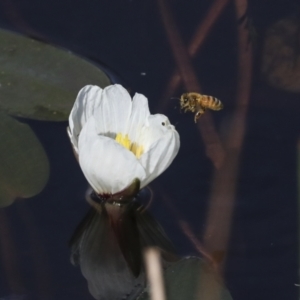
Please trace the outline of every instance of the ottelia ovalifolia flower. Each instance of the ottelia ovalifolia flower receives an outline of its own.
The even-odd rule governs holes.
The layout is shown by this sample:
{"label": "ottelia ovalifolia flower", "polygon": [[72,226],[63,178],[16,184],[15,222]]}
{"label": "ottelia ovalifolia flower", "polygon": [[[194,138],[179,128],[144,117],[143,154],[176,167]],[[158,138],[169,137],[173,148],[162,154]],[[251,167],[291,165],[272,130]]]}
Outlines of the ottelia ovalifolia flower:
{"label": "ottelia ovalifolia flower", "polygon": [[68,133],[83,173],[96,193],[109,196],[122,191],[131,184],[134,179],[140,179],[141,189],[158,176],[170,165],[177,153],[180,145],[179,136],[173,125],[171,125],[167,117],[161,114],[151,115],[149,111],[147,98],[143,95],[136,93],[132,100],[128,92],[121,85],[115,84],[102,89],[96,86],[89,85],[84,87],[79,93],[70,115]]}

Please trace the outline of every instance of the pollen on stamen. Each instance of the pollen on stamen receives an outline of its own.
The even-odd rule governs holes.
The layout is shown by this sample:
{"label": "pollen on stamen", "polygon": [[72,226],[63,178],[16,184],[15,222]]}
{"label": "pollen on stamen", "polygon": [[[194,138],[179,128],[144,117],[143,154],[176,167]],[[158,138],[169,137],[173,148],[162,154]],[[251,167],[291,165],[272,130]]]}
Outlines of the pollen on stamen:
{"label": "pollen on stamen", "polygon": [[130,150],[131,144],[131,142],[128,136],[129,135],[124,135],[120,133],[117,133],[116,138],[115,137],[116,142],[117,142],[127,149]]}
{"label": "pollen on stamen", "polygon": [[131,146],[130,152],[131,150],[135,155],[138,158],[140,158],[142,155],[144,151],[143,146],[139,145],[135,143],[134,142]]}
{"label": "pollen on stamen", "polygon": [[136,142],[132,143],[128,135],[124,135],[120,133],[119,132],[116,136],[115,140],[121,145],[132,152],[137,158],[140,158],[144,151],[143,146],[139,145]]}

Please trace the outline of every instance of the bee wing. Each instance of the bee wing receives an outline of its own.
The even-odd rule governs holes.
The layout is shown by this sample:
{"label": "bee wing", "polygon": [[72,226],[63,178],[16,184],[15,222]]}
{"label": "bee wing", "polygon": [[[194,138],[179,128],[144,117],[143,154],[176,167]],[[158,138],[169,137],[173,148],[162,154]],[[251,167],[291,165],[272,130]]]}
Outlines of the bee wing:
{"label": "bee wing", "polygon": [[[80,265],[82,274],[87,279],[89,290],[92,295],[95,299],[108,299],[106,300],[120,299],[126,296],[126,299],[135,299],[143,290],[145,286],[145,273],[141,271],[138,277],[134,275],[121,249],[120,245],[119,238],[116,234],[116,229],[111,226],[111,217],[105,209],[96,210],[93,206],[86,216],[76,229],[70,241],[71,251],[71,261]],[[131,227],[130,222],[128,226],[125,221],[118,224]],[[127,247],[136,247],[135,242],[132,246],[131,241]],[[128,228],[121,233],[126,233],[130,230]]]}

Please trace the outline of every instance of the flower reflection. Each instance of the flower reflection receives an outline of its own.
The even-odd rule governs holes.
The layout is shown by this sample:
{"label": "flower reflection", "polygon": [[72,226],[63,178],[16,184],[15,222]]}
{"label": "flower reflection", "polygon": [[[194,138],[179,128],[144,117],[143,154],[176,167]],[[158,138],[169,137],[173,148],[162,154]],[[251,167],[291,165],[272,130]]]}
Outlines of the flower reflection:
{"label": "flower reflection", "polygon": [[164,263],[176,260],[173,248],[169,240],[160,226],[145,210],[140,203],[141,193],[139,191],[159,175],[171,164],[179,149],[179,135],[166,116],[158,114],[152,116],[149,111],[147,98],[140,94],[136,94],[132,99],[126,90],[120,85],[113,85],[104,89],[94,86],[86,86],[79,93],[70,115],[68,132],[73,148],[83,172],[94,191],[90,196],[88,200],[92,207],[75,232],[70,242],[72,253],[71,259],[74,264],[79,264],[82,272],[88,282],[89,290],[95,299],[134,299],[145,289],[145,274],[142,259],[142,249],[147,246],[156,246],[161,249]]}

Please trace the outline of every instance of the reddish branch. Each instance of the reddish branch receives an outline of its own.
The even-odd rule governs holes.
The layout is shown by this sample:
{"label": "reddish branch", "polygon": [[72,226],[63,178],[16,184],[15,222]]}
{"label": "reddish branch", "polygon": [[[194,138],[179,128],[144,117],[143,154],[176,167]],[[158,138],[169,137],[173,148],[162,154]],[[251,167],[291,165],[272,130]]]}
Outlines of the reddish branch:
{"label": "reddish branch", "polygon": [[[188,224],[188,223],[182,216],[180,212],[173,204],[174,202],[165,192],[162,192],[162,199],[177,221],[178,220],[179,220],[178,224],[181,230],[193,245],[198,252],[206,259],[206,261],[210,263],[210,265],[216,269],[217,264],[216,263],[211,255],[207,251],[196,235],[194,233]],[[160,191],[164,190],[162,189],[164,188],[160,187]]]}
{"label": "reddish branch", "polygon": [[20,219],[23,223],[28,236],[29,244],[29,249],[32,256],[32,270],[34,271],[35,283],[36,290],[38,295],[39,299],[48,300],[53,298],[51,282],[51,276],[50,267],[47,260],[48,260],[47,254],[45,249],[41,242],[42,240],[40,237],[39,228],[35,222],[33,213],[32,212],[27,204],[26,200],[21,200],[14,204],[15,205]]}
{"label": "reddish branch", "polygon": [[[239,50],[238,59],[238,76],[239,80],[237,88],[236,103],[235,111],[228,130],[229,134],[225,144],[225,151],[224,151],[211,119],[208,113],[203,117],[199,125],[206,148],[207,155],[209,156],[217,168],[214,175],[206,229],[204,237],[205,245],[212,255],[215,261],[222,262],[225,256],[230,232],[239,166],[240,155],[242,148],[245,131],[246,117],[250,97],[252,68],[252,47],[249,43],[248,34],[249,34],[245,24],[238,25],[238,46]],[[188,55],[194,55],[199,49],[204,39],[205,35],[200,35],[197,43],[191,45],[188,53],[184,46],[166,3],[165,0],[158,0],[163,21],[179,72],[174,74],[169,84],[167,92],[174,92],[182,79],[187,91],[201,92],[201,89],[194,72]],[[235,0],[237,24],[245,16],[247,9],[247,0]],[[203,247],[199,244],[197,239],[191,232],[184,221],[180,221],[182,229],[195,245],[200,245],[199,252],[206,253]],[[206,20],[213,17],[216,19],[228,1],[216,1],[214,6],[220,9],[213,14],[212,9]],[[211,18],[211,23],[206,27],[207,33],[214,22]]]}
{"label": "reddish branch", "polygon": [[[191,63],[189,55],[185,46],[179,34],[178,30],[171,14],[170,9],[167,4],[167,0],[158,0],[158,2],[163,22],[174,56],[179,72],[184,84],[187,91],[194,92],[200,92],[201,88],[199,84]],[[218,168],[222,163],[224,156],[224,151],[219,137],[212,120],[210,113],[206,113],[201,119],[199,123],[199,129],[203,138],[205,144],[206,150],[206,154],[212,161],[215,167]]]}
{"label": "reddish branch", "polygon": [[25,290],[22,278],[20,274],[20,268],[18,258],[16,251],[17,248],[13,240],[12,232],[10,231],[11,227],[8,220],[6,212],[4,209],[0,209],[0,257],[2,258],[2,262],[4,277],[7,285],[11,292],[17,294],[24,294]]}
{"label": "reddish branch", "polygon": [[[249,43],[248,34],[249,34],[245,24],[238,24],[238,76],[239,80],[237,88],[236,103],[235,111],[230,125],[228,137],[225,144],[226,156],[223,164],[220,169],[215,172],[212,188],[212,192],[208,216],[207,225],[204,237],[205,245],[212,255],[222,260],[226,254],[231,225],[236,189],[239,167],[239,162],[245,133],[246,117],[250,97],[252,68],[252,47]],[[247,8],[247,0],[235,0],[237,22],[246,14]]]}
{"label": "reddish branch", "polygon": [[[212,28],[218,18],[227,4],[228,4],[229,0],[215,0],[208,12],[204,18],[200,23],[188,48],[188,53],[190,57],[194,57],[199,51],[205,40]],[[163,100],[160,102],[158,111],[162,111],[168,105],[170,98],[179,87],[182,81],[180,74],[176,68],[173,73],[165,91],[162,98]]]}

